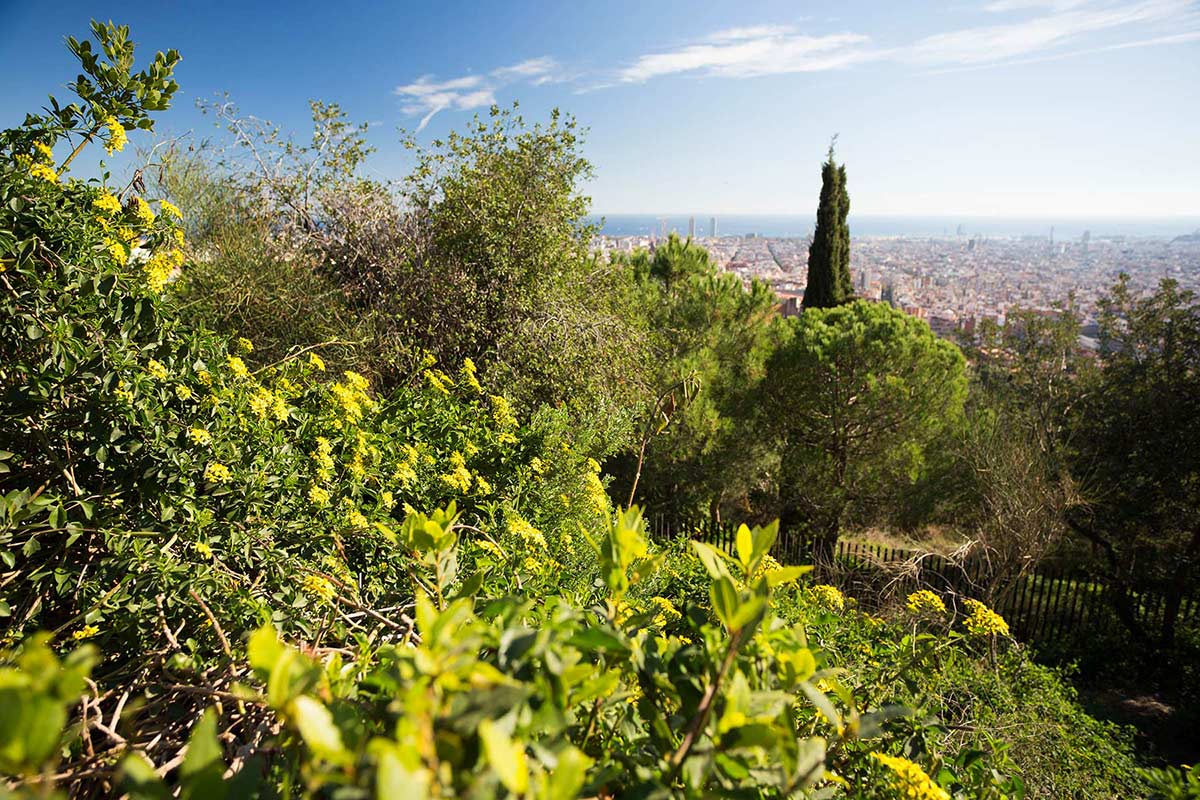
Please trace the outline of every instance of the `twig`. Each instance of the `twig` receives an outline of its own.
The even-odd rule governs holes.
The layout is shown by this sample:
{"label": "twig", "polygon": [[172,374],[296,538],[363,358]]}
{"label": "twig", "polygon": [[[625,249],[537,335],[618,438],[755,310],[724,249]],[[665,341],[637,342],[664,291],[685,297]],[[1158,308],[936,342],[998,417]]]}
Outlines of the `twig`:
{"label": "twig", "polygon": [[209,607],[202,598],[198,595],[194,589],[189,589],[189,593],[194,600],[198,603],[211,622],[219,638],[225,653],[230,660],[234,660],[232,649],[224,632],[215,616]]}

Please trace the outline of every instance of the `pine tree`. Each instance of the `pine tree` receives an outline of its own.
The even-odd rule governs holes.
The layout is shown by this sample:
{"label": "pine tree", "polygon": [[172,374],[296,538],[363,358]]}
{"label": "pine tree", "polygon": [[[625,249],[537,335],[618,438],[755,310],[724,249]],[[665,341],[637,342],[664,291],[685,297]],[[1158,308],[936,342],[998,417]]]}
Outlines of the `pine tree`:
{"label": "pine tree", "polygon": [[822,168],[822,184],[814,239],[809,252],[807,286],[803,301],[803,308],[819,308],[834,307],[853,299],[853,287],[849,267],[850,240],[847,222],[849,199],[846,189],[846,174],[844,165],[839,166],[835,163],[833,142],[831,142],[827,157]]}

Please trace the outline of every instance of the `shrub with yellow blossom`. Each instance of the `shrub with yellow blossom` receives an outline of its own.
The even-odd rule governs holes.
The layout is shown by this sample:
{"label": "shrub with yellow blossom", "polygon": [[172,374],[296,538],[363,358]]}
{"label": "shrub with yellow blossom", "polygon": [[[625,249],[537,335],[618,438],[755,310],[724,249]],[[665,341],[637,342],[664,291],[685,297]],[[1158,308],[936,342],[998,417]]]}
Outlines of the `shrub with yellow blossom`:
{"label": "shrub with yellow blossom", "polygon": [[916,763],[901,757],[874,752],[870,756],[893,772],[892,787],[900,798],[907,800],[951,800],[950,795],[940,786]]}
{"label": "shrub with yellow blossom", "polygon": [[994,636],[1002,636],[1006,637],[1010,635],[1008,624],[1001,615],[989,608],[986,604],[974,599],[965,599],[964,605],[968,613],[962,623],[970,635],[981,637]]}
{"label": "shrub with yellow blossom", "polygon": [[906,601],[906,611],[915,616],[931,616],[944,614],[946,610],[945,604],[938,595],[926,588],[909,594]]}
{"label": "shrub with yellow blossom", "polygon": [[[0,689],[15,719],[38,720],[49,733],[35,741],[16,725],[0,729],[0,766],[10,787],[83,796],[215,796],[232,792],[227,780],[261,783],[247,792],[459,797],[612,795],[791,796],[810,790],[828,774],[866,774],[868,759],[853,732],[872,719],[799,623],[784,619],[776,590],[795,575],[765,562],[777,528],[748,530],[752,558],[745,563],[689,543],[697,592],[651,590],[658,573],[676,569],[648,539],[640,511],[612,509],[599,468],[555,431],[519,425],[507,400],[425,364],[435,380],[379,398],[360,374],[324,381],[317,356],[249,367],[250,348],[185,326],[162,298],[176,261],[176,234],[179,210],[132,196],[119,211],[49,165],[42,147],[98,139],[114,152],[171,98],[176,54],[162,54],[136,76],[127,29],[97,25],[98,48],[70,42],[81,61],[88,101],[0,138],[0,231],[29,231],[20,243],[0,235],[5,281],[15,287],[12,313],[0,316],[0,338],[11,343],[0,369],[24,398],[52,385],[55,403],[30,403],[0,415],[6,488],[0,552],[6,565],[4,645],[26,639],[18,654],[0,653]],[[61,659],[37,628],[110,644],[103,671],[87,681],[96,653],[87,643]],[[879,746],[899,748],[902,735],[880,729]],[[263,759],[261,768],[241,766],[250,752]]]}
{"label": "shrub with yellow blossom", "polygon": [[820,584],[809,587],[807,591],[808,596],[816,605],[829,611],[840,612],[844,609],[846,603],[845,596],[838,588],[827,584]]}

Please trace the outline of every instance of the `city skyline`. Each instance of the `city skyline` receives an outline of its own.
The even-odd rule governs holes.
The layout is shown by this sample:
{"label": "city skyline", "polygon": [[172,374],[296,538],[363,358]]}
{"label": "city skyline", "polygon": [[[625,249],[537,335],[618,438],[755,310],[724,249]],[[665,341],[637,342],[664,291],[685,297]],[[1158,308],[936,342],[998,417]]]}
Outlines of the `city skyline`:
{"label": "city skyline", "polygon": [[[63,30],[83,34],[90,17],[129,23],[146,59],[156,49],[174,46],[182,52],[181,95],[159,125],[162,134],[204,139],[213,128],[192,106],[226,91],[246,111],[306,137],[308,98],[339,102],[354,120],[371,123],[368,138],[377,149],[366,174],[397,179],[412,165],[395,128],[415,129],[426,143],[468,124],[471,114],[517,101],[529,121],[544,120],[555,106],[576,116],[587,131],[582,153],[596,166],[595,178],[582,187],[597,214],[807,214],[815,210],[820,164],[831,137],[838,135],[838,159],[847,163],[853,213],[896,216],[1183,218],[1200,217],[1200,162],[1193,153],[1200,126],[1200,11],[1195,0],[972,0],[893,7],[869,2],[839,6],[836,18],[815,4],[760,2],[738,8],[669,1],[646,7],[624,1],[597,7],[519,3],[503,8],[451,2],[428,14],[379,3],[340,7],[299,1],[282,16],[272,4],[215,2],[198,15],[172,3],[139,6],[70,0],[53,5],[0,3],[0,68],[16,78],[0,89],[0,125],[20,124],[15,110],[41,106],[78,69],[60,45]],[[114,158],[118,171],[133,162]]]}

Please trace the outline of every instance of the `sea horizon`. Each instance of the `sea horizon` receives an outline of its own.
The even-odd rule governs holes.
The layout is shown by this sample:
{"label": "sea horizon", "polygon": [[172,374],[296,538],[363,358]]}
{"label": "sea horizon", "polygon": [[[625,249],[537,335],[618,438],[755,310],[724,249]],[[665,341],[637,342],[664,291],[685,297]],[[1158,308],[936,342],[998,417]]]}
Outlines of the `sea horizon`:
{"label": "sea horizon", "polygon": [[[850,214],[848,222],[852,236],[879,237],[911,236],[918,237],[974,236],[1013,237],[1038,236],[1049,238],[1052,229],[1055,240],[1078,239],[1087,231],[1094,240],[1109,237],[1168,238],[1200,232],[1200,216],[1151,218],[1087,216],[1066,216],[1059,218],[990,217],[970,215],[916,215]],[[699,213],[687,214],[588,214],[588,221],[599,226],[602,234],[612,236],[638,236],[661,232],[664,219],[667,231],[687,235],[690,218],[694,216],[697,237],[709,237],[711,218],[716,217],[718,236],[743,236],[751,234],[775,238],[811,236],[815,221],[814,215],[746,214]]]}

